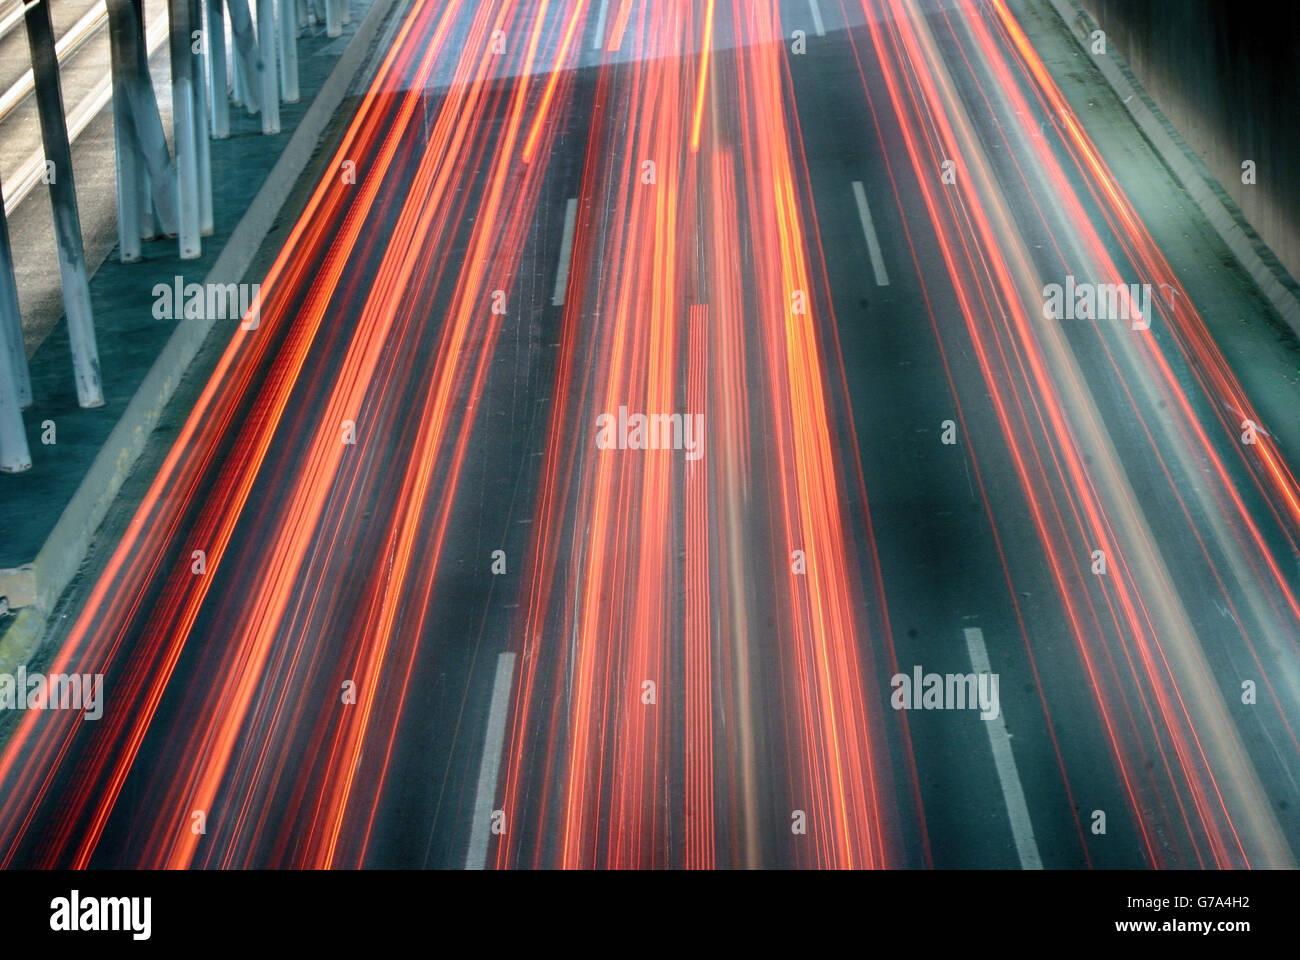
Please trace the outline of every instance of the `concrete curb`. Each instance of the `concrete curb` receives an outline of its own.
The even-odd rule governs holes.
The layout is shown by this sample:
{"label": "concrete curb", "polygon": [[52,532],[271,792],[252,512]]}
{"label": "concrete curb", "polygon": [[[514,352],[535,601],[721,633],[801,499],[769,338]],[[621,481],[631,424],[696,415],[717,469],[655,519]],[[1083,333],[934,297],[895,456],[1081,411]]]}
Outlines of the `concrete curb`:
{"label": "concrete curb", "polygon": [[1254,233],[1239,211],[1225,203],[1222,186],[1198,164],[1194,153],[1172,133],[1173,128],[1124,62],[1109,49],[1105,56],[1093,56],[1089,49],[1091,33],[1099,26],[1075,0],[1048,0],[1129,112],[1146,138],[1183,186],[1235,257],[1261,290],[1268,301],[1289,326],[1300,336],[1300,299],[1291,288],[1295,283],[1261,240],[1250,235]]}
{"label": "concrete curb", "polygon": [[[0,673],[10,673],[33,657],[41,646],[53,607],[79,570],[94,536],[179,384],[212,329],[216,319],[197,319],[178,324],[109,436],[33,562],[37,602],[20,610],[0,640]],[[287,196],[310,161],[327,126],[349,90],[395,0],[376,0],[362,21],[204,280],[206,284],[240,283],[275,222]]]}

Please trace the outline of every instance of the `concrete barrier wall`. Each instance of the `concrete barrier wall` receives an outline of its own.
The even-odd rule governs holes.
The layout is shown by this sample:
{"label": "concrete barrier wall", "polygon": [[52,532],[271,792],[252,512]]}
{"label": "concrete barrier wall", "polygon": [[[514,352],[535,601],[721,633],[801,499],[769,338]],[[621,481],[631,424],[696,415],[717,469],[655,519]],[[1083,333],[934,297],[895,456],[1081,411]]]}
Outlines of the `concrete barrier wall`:
{"label": "concrete barrier wall", "polygon": [[[1098,25],[1170,122],[1241,209],[1243,215],[1294,278],[1300,278],[1300,2],[1256,4],[1239,0],[1077,0]],[[1256,161],[1256,185],[1242,184],[1242,162]]]}

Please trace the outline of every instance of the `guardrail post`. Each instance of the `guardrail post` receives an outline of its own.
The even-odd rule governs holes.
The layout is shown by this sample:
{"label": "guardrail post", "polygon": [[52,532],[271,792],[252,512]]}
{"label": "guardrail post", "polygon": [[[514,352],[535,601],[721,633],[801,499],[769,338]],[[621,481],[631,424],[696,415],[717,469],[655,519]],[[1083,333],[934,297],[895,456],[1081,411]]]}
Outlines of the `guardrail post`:
{"label": "guardrail post", "polygon": [[11,250],[3,204],[0,204],[0,472],[21,472],[31,467],[30,453],[22,417],[21,409],[31,404],[32,398],[21,325]]}
{"label": "guardrail post", "polygon": [[120,260],[126,264],[140,260],[143,235],[141,216],[143,204],[140,192],[146,179],[141,172],[143,161],[139,154],[129,100],[128,77],[134,74],[135,48],[116,13],[109,11],[110,61],[114,130],[119,247]]}
{"label": "guardrail post", "polygon": [[[6,336],[0,344],[0,472],[15,473],[29,469],[32,464],[17,393],[14,370],[15,362],[21,359],[25,367],[25,355],[20,351],[18,358],[14,356],[10,340]],[[0,306],[0,313],[7,312],[7,308]]]}
{"label": "guardrail post", "polygon": [[[148,167],[147,145],[149,141],[141,132],[142,126],[146,128],[150,125],[133,117],[143,162],[137,169],[138,177],[137,193],[139,206],[138,218],[142,240],[153,240],[158,237],[161,229],[155,214],[154,188]],[[142,0],[128,0],[127,13],[132,20],[127,33],[134,38],[137,51],[131,63],[136,76],[144,75],[148,80],[147,94],[155,114],[157,109],[151,78],[147,73],[147,54]],[[172,232],[174,232],[174,187],[170,175],[161,180],[161,189],[172,209]],[[114,14],[114,6],[121,8],[123,0],[108,0],[110,20]],[[170,169],[170,155],[166,149],[165,133],[162,142],[167,168]],[[162,132],[161,117],[157,116],[157,130]],[[145,62],[145,70],[141,70],[141,61]]]}
{"label": "guardrail post", "polygon": [[261,82],[262,129],[264,134],[271,135],[280,133],[279,104],[279,93],[276,70],[275,11],[275,0],[257,0],[257,39],[262,67]]}
{"label": "guardrail post", "polygon": [[191,59],[190,0],[168,0],[169,26],[169,49],[171,60],[173,132],[177,190],[178,234],[181,259],[194,259],[201,256],[198,160],[194,128],[195,120],[195,99],[192,87],[193,69]]}
{"label": "guardrail post", "polygon": [[36,0],[25,7],[25,22],[31,54],[35,97],[41,129],[54,222],[58,260],[79,405],[83,407],[96,407],[104,404],[102,388],[68,135],[62,99],[53,25],[47,0]]}
{"label": "guardrail post", "polygon": [[226,6],[230,19],[236,57],[236,82],[235,87],[238,100],[243,104],[250,115],[257,115],[260,111],[259,103],[262,89],[261,78],[263,68],[254,33],[248,0],[226,0]]}
{"label": "guardrail post", "polygon": [[26,357],[11,247],[3,204],[0,204],[0,337],[13,358],[11,381],[14,385],[18,408],[23,409],[29,407],[33,400]]}
{"label": "guardrail post", "polygon": [[224,139],[229,136],[229,83],[227,71],[227,57],[225,39],[225,24],[221,0],[205,0],[208,47],[208,63],[210,82],[211,133],[213,138]]}
{"label": "guardrail post", "polygon": [[[149,70],[143,23],[142,4],[137,0],[107,0],[115,109],[119,92],[129,113],[129,123],[122,132],[129,132],[136,162],[137,217],[141,239],[153,239],[160,232],[173,235],[177,232],[174,170]],[[119,140],[119,166],[122,161],[122,144]],[[154,225],[154,210],[160,223]],[[124,216],[119,202],[119,216]]]}
{"label": "guardrail post", "polygon": [[280,74],[283,100],[287,103],[296,103],[300,100],[297,43],[298,29],[296,0],[279,0],[279,15],[278,30],[280,53]]}
{"label": "guardrail post", "polygon": [[198,32],[199,37],[191,42],[191,83],[194,101],[194,121],[193,126],[197,163],[197,182],[199,202],[199,227],[201,235],[211,235],[214,227],[210,150],[207,125],[208,105],[207,74],[202,36],[204,23],[201,0],[189,0],[191,39]]}

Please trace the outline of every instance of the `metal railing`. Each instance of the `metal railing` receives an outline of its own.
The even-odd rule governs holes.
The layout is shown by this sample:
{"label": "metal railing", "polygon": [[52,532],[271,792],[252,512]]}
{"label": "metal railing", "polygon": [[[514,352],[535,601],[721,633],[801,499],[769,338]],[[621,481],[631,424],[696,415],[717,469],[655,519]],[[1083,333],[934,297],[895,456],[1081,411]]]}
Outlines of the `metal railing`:
{"label": "metal railing", "polygon": [[[201,257],[203,237],[214,227],[209,139],[229,137],[231,104],[260,117],[263,134],[280,132],[280,103],[299,100],[297,37],[303,26],[324,21],[327,35],[335,38],[350,19],[349,0],[167,0],[167,19],[146,30],[143,0],[102,0],[56,42],[48,0],[29,0],[0,8],[0,37],[24,22],[32,61],[31,70],[0,98],[0,119],[28,96],[35,97],[43,147],[23,169],[5,206],[11,211],[40,180],[49,185],[64,306],[68,324],[74,378],[80,407],[97,407],[104,402],[75,187],[68,122],[60,87],[60,59],[69,57],[108,20],[111,72],[73,114],[73,139],[111,98],[114,122],[119,255],[125,263],[141,260],[143,242],[175,237],[182,260]],[[32,466],[21,412],[32,400],[5,208],[0,205],[0,472],[19,472]],[[149,56],[162,40],[165,31],[170,59],[173,137],[170,151],[149,68]]]}

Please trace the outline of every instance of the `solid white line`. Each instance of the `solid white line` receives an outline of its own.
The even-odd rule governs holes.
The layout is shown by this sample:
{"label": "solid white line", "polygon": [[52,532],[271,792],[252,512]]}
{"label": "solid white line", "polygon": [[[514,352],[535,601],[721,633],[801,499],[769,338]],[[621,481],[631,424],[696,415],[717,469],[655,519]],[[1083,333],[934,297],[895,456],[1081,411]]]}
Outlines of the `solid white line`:
{"label": "solid white line", "polygon": [[[74,50],[93,33],[107,17],[106,5],[102,2],[89,11],[56,42],[56,59],[60,65],[65,61],[70,50]],[[6,117],[19,102],[26,98],[34,88],[33,71],[29,68],[15,84],[0,97],[0,119]],[[22,18],[25,9],[20,8],[16,13],[0,25],[0,37],[7,31],[11,22],[16,22],[15,18]]]}
{"label": "solid white line", "polygon": [[602,48],[608,5],[608,0],[601,0],[597,23],[592,45],[593,49],[598,50]]}
{"label": "solid white line", "polygon": [[569,272],[576,219],[577,198],[570,198],[567,202],[566,207],[560,256],[555,287],[552,300],[553,305],[560,306],[564,303]]}
{"label": "solid white line", "polygon": [[815,31],[818,36],[824,36],[825,34],[821,13],[819,7],[818,0],[809,0],[809,4],[813,21]]}
{"label": "solid white line", "polygon": [[[1008,811],[1014,840],[1022,869],[1042,869],[1042,863],[1035,839],[1023,791],[1001,709],[996,716],[985,721],[1004,798]],[[992,673],[981,629],[977,628],[965,628],[964,632],[971,661],[977,675]]]}
{"label": "solid white line", "polygon": [[880,245],[874,226],[863,185],[860,181],[854,181],[852,186],[860,217],[863,230],[866,237],[876,281],[878,286],[887,286],[890,282],[884,262]]}
{"label": "solid white line", "polygon": [[26,10],[26,4],[20,0],[11,12],[0,21],[0,39],[8,34],[17,24],[23,20]]}
{"label": "solid white line", "polygon": [[[4,206],[6,215],[10,215],[43,178],[45,170],[45,156],[42,148],[36,150],[18,170],[17,174],[4,179]],[[105,73],[91,91],[74,109],[67,117],[67,122],[70,147],[90,123],[108,103],[111,98],[111,75]],[[147,30],[146,37],[147,54],[150,59],[168,36],[168,23],[165,14],[152,21]]]}
{"label": "solid white line", "polygon": [[475,802],[472,828],[465,869],[479,870],[485,868],[491,819],[496,793],[498,775],[504,738],[515,654],[507,651],[499,656],[489,714]]}

